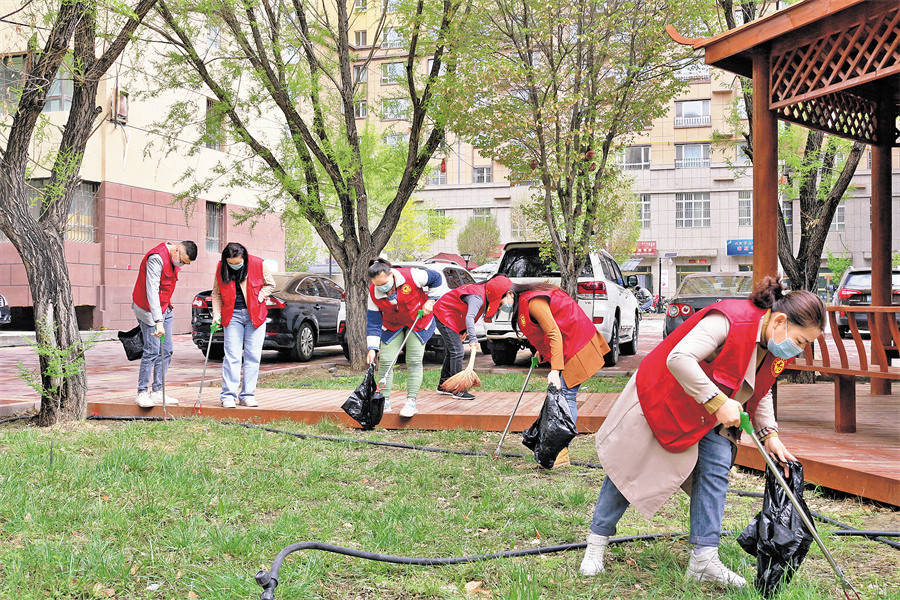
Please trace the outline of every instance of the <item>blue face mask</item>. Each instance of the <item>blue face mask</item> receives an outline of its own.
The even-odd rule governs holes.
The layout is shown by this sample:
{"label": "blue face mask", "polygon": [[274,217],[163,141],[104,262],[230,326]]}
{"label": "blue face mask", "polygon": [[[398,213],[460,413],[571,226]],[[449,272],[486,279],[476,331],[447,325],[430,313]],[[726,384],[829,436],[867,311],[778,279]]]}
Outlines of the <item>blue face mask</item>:
{"label": "blue face mask", "polygon": [[238,271],[242,269],[244,264],[242,261],[241,263],[240,263],[236,265],[231,263],[227,263],[230,269],[235,270],[233,271]]}
{"label": "blue face mask", "polygon": [[785,340],[781,342],[774,342],[774,336],[767,341],[767,350],[778,358],[787,359],[792,358],[800,354],[802,350],[791,338],[787,336],[787,323],[785,320]]}
{"label": "blue face mask", "polygon": [[393,287],[393,282],[394,281],[390,280],[386,283],[381,285],[376,285],[375,288],[378,291],[384,294],[388,294],[392,291]]}
{"label": "blue face mask", "polygon": [[501,303],[499,307],[499,311],[507,314],[512,313],[514,307],[510,304]]}

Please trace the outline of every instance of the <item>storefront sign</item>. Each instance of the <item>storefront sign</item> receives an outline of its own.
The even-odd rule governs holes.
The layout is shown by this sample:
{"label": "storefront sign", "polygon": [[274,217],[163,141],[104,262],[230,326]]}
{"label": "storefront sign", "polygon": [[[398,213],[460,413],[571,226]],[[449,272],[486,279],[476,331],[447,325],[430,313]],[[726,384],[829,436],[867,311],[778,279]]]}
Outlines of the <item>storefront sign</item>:
{"label": "storefront sign", "polygon": [[635,257],[653,257],[657,256],[657,250],[656,241],[636,241],[636,248],[632,255]]}
{"label": "storefront sign", "polygon": [[753,239],[739,239],[737,240],[727,240],[726,248],[728,256],[743,255],[753,255]]}

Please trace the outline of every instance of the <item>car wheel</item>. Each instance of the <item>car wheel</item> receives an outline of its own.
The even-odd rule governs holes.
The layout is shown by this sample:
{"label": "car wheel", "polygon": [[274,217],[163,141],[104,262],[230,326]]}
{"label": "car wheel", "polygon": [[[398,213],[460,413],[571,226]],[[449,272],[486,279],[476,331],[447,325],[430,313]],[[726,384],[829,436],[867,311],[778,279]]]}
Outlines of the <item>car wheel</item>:
{"label": "car wheel", "polygon": [[518,346],[515,344],[507,342],[492,342],[490,345],[490,350],[493,362],[498,366],[506,366],[514,364],[518,350]]}
{"label": "car wheel", "polygon": [[342,344],[341,347],[344,356],[349,362],[350,358],[350,354],[349,347],[347,344]]}
{"label": "car wheel", "polygon": [[209,359],[215,361],[222,361],[224,358],[224,344],[213,344],[209,349]]}
{"label": "car wheel", "polygon": [[639,321],[639,320],[636,314],[632,339],[628,342],[621,345],[621,354],[626,355],[635,355],[638,350]]}
{"label": "car wheel", "polygon": [[838,327],[838,332],[840,337],[846,339],[850,338],[851,336],[850,332],[849,327]]}
{"label": "car wheel", "polygon": [[607,367],[616,365],[618,361],[620,353],[619,342],[619,322],[617,317],[614,322],[609,343],[610,350],[604,357],[604,366]]}
{"label": "car wheel", "polygon": [[295,335],[292,356],[295,360],[302,362],[307,362],[312,358],[315,347],[315,333],[310,323],[303,322]]}
{"label": "car wheel", "polygon": [[483,341],[485,342],[480,342],[480,347],[482,354],[490,354],[491,352],[491,343],[488,341]]}

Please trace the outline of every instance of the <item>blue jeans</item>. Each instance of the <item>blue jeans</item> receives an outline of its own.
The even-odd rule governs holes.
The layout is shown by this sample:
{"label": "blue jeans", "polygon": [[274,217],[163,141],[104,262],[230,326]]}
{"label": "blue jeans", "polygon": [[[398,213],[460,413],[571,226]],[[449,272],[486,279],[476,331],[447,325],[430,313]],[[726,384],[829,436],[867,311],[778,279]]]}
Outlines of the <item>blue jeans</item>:
{"label": "blue jeans", "polygon": [[163,347],[163,357],[160,356],[160,340],[152,335],[156,330],[155,326],[148,325],[139,321],[143,337],[143,352],[140,363],[138,385],[138,392],[148,391],[152,379],[152,391],[159,391],[163,384],[163,368],[167,371],[173,352],[173,337],[172,333],[173,319],[173,311],[169,307],[163,315],[163,321],[165,336]]}
{"label": "blue jeans", "polygon": [[[257,384],[262,348],[265,338],[266,326],[264,322],[260,327],[254,327],[246,309],[234,310],[230,323],[224,329],[224,357],[222,371],[222,390],[220,394],[220,400],[254,398]],[[243,358],[243,382],[239,396],[236,390],[241,380],[241,366]]]}
{"label": "blue jeans", "polygon": [[[732,463],[732,443],[713,429],[698,442],[698,460],[693,474],[690,504],[690,543],[696,546],[718,546],[719,542],[728,485],[728,476]],[[611,536],[616,533],[616,525],[630,503],[621,493],[608,476],[604,480],[595,508],[590,532],[598,535]]]}
{"label": "blue jeans", "polygon": [[562,390],[568,402],[569,408],[573,423],[577,423],[577,404],[576,399],[580,384],[572,388],[567,388],[563,374],[560,374],[560,379],[562,386]]}

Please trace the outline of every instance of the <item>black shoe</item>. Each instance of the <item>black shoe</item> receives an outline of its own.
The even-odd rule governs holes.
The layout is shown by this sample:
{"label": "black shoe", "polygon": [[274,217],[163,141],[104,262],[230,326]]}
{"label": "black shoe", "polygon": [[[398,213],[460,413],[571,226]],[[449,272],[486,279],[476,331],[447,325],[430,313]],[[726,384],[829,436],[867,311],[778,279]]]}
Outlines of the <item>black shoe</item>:
{"label": "black shoe", "polygon": [[474,400],[475,396],[467,391],[463,391],[452,395],[454,399],[465,400]]}
{"label": "black shoe", "polygon": [[437,392],[438,394],[452,396],[453,394],[452,392],[445,390],[441,387],[441,384],[438,385]]}

